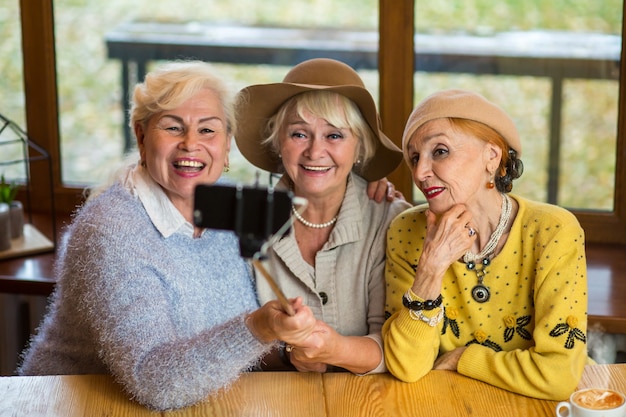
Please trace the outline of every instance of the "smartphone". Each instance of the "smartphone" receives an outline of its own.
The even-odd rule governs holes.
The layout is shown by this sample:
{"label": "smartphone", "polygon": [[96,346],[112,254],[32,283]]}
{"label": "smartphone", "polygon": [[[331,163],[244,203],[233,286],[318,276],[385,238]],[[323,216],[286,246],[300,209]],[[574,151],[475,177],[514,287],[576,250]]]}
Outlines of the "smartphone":
{"label": "smartphone", "polygon": [[[245,257],[251,257],[259,251],[268,238],[276,233],[289,221],[293,194],[289,191],[276,189],[269,187],[250,187],[239,184],[235,185],[209,185],[201,184],[196,187],[194,199],[194,224],[199,227],[222,230],[234,231],[239,238],[241,255]],[[288,232],[289,228],[285,228],[284,233]]]}

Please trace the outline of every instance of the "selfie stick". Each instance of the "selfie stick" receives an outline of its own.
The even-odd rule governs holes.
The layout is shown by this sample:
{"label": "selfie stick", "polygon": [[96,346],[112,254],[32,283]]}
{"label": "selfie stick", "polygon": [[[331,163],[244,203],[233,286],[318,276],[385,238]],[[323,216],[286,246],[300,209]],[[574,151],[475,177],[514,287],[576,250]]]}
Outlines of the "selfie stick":
{"label": "selfie stick", "polygon": [[[283,310],[286,313],[291,316],[295,315],[293,308],[280,288],[276,283],[261,261],[266,255],[268,247],[275,242],[278,238],[284,234],[287,229],[291,227],[292,219],[291,217],[279,230],[276,234],[271,237],[268,241],[264,243],[258,252],[254,256],[252,262],[255,267],[259,270],[266,280],[280,303]],[[292,200],[294,204],[306,206],[308,202],[306,199],[299,197],[294,197]],[[269,197],[271,193],[268,192],[268,206],[273,202],[273,197]],[[266,225],[271,224],[271,218],[267,218]],[[269,236],[272,230],[268,228],[266,236]],[[269,209],[267,213],[272,213]]]}
{"label": "selfie stick", "polygon": [[290,316],[295,315],[295,312],[287,299],[282,291],[278,286],[272,277],[262,264],[260,259],[255,258],[252,262],[256,268],[260,271],[277,297],[279,301],[284,312]]}
{"label": "selfie stick", "polygon": [[[260,259],[263,255],[261,251],[266,251],[267,247],[263,245],[260,251],[255,254],[253,261],[254,266],[260,271],[277,297],[284,311],[290,316],[295,315],[295,312],[287,299],[272,277],[262,264]],[[265,225],[265,236],[271,236],[272,217],[274,200],[273,188],[269,188],[267,195],[267,205]],[[257,258],[257,254],[260,256]],[[279,236],[283,233],[280,233]],[[287,224],[289,224],[288,220]]]}

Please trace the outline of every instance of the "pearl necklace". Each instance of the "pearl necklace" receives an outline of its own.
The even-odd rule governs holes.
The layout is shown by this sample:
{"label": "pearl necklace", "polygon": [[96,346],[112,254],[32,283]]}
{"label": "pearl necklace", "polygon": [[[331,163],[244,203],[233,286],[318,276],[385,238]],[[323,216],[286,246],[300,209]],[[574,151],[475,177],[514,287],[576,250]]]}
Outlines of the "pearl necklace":
{"label": "pearl necklace", "polygon": [[476,254],[473,253],[468,250],[463,257],[463,261],[466,263],[474,263],[478,260],[482,260],[492,254],[496,247],[505,230],[511,215],[512,205],[509,198],[506,194],[502,194],[502,201],[501,214],[497,226],[483,250]]}
{"label": "pearl necklace", "polygon": [[296,209],[294,205],[292,205],[292,211],[297,219],[304,225],[310,228],[319,229],[325,228],[330,226],[334,224],[337,220],[337,216],[333,217],[330,221],[323,223],[318,224],[310,222],[303,218],[300,214]]}

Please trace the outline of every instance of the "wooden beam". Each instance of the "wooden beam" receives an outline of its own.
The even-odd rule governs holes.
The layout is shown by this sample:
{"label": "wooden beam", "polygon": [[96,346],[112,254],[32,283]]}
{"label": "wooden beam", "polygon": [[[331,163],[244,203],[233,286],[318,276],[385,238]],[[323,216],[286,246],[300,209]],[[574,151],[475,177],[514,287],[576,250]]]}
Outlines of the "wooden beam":
{"label": "wooden beam", "polygon": [[31,139],[43,148],[50,156],[50,162],[37,161],[30,164],[31,178],[31,197],[33,204],[33,210],[44,212],[52,211],[71,212],[82,200],[82,189],[70,188],[65,187],[62,182],[59,118],[57,91],[53,4],[53,0],[20,0],[24,81],[24,90],[26,106],[26,131]]}
{"label": "wooden beam", "polygon": [[[413,107],[414,83],[414,0],[379,0],[379,64],[380,92],[379,103],[383,130],[400,148],[404,126]],[[412,201],[413,184],[410,172],[407,165],[403,162],[388,178],[394,183],[397,190],[401,191],[407,200]]]}
{"label": "wooden beam", "polygon": [[[41,0],[34,2],[30,0],[20,0],[20,9],[22,33],[24,88],[26,107],[26,131],[29,137],[33,140],[50,154],[52,166],[53,187],[60,186],[60,161],[58,118],[56,84],[54,33],[54,22],[52,10],[52,0]],[[36,204],[38,208],[44,209],[51,206],[52,197],[50,187],[50,168],[47,163],[37,162],[31,164],[31,198]]]}

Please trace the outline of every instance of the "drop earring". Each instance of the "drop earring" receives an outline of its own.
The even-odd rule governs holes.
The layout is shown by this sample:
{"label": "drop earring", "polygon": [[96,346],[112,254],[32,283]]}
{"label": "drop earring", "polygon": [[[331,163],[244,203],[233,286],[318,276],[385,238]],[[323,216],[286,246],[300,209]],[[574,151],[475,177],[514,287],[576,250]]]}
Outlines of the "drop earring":
{"label": "drop earring", "polygon": [[494,174],[491,174],[491,178],[486,185],[486,188],[491,189],[493,189],[495,187]]}

